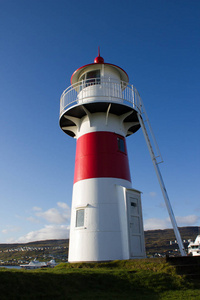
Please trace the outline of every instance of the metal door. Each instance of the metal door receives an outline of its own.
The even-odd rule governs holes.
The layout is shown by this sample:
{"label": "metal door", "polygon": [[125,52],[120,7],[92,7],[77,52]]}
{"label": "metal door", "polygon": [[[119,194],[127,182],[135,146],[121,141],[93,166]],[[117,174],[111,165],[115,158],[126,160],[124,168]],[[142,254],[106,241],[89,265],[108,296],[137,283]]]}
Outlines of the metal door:
{"label": "metal door", "polygon": [[139,257],[145,257],[144,244],[144,233],[143,229],[142,216],[140,198],[140,194],[137,195],[137,193],[131,193],[130,190],[127,194],[127,198],[128,216],[129,237],[129,239],[130,258]]}

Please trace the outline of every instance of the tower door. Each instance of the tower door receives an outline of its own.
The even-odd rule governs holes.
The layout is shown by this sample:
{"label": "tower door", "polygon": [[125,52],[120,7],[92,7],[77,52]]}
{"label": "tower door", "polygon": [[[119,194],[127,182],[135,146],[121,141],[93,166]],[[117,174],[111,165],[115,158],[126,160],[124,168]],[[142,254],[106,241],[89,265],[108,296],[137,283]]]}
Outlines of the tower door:
{"label": "tower door", "polygon": [[129,240],[130,258],[143,257],[145,257],[144,238],[144,234],[142,218],[141,205],[141,200],[140,193],[133,192],[129,191],[127,191],[127,200],[128,216]]}

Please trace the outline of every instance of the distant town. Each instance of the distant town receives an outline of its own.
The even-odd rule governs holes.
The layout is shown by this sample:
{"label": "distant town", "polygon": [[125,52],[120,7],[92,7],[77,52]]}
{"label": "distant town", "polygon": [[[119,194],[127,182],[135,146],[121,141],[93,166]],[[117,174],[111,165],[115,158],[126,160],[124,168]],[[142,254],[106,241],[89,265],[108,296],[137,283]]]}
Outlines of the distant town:
{"label": "distant town", "polygon": [[[57,263],[63,262],[67,262],[68,258],[68,253],[69,241],[70,240],[66,239],[61,240],[48,240],[44,241],[32,242],[25,244],[0,244],[0,266],[9,265],[16,265],[25,264],[37,258],[40,261],[48,261],[54,258]],[[155,257],[176,256],[180,256],[179,252],[178,245],[176,240],[172,229],[166,229],[164,230],[153,230],[145,231],[145,237],[146,251],[147,257]],[[183,227],[179,228],[183,241],[186,252],[189,243],[195,240],[196,236],[200,233],[200,227]]]}
{"label": "distant town", "polygon": [[34,242],[26,244],[0,244],[0,265],[17,265],[24,264],[28,263],[36,258],[41,261],[48,261],[54,258],[58,262],[66,262],[68,257],[68,248],[69,240],[51,240]]}

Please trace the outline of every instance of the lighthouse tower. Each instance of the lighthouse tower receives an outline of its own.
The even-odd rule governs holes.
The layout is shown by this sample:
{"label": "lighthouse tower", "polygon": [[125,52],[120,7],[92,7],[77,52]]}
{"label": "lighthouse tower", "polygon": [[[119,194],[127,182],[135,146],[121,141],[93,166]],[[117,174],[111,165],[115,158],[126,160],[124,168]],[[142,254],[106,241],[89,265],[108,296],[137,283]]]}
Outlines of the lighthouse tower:
{"label": "lighthouse tower", "polygon": [[138,116],[139,109],[137,100],[139,96],[133,86],[129,85],[129,79],[127,73],[119,67],[105,62],[99,53],[93,63],[81,67],[74,72],[71,78],[71,86],[64,91],[61,97],[60,112],[60,127],[67,134],[76,139],[76,151],[74,181],[71,214],[69,257],[69,262],[85,262],[118,260],[134,258],[145,258],[144,235],[141,204],[141,192],[132,188],[126,141],[126,137],[136,132],[140,127]]}

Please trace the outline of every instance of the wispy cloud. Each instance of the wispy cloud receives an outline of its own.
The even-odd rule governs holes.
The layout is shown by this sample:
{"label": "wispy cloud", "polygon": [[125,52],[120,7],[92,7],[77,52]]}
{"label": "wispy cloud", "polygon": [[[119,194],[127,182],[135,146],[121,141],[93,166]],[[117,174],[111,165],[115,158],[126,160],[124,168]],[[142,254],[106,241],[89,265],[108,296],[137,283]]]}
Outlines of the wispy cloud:
{"label": "wispy cloud", "polygon": [[41,211],[43,209],[41,208],[36,206],[31,209],[34,211]]}
{"label": "wispy cloud", "polygon": [[155,218],[152,218],[144,220],[144,230],[148,230],[161,229],[171,228],[172,227],[170,222],[169,218],[165,219]]}
{"label": "wispy cloud", "polygon": [[[162,218],[164,219],[158,218],[151,218],[144,220],[144,230],[164,229],[171,228],[172,228],[171,222],[169,217],[167,218]],[[187,216],[178,216],[176,217],[177,225],[180,226],[196,226],[199,224],[197,224],[200,219],[200,217],[196,215],[189,215]]]}
{"label": "wispy cloud", "polygon": [[[69,206],[63,202],[57,202],[57,207],[51,208],[44,211],[39,207],[32,207],[32,215],[26,218],[26,220],[32,223],[48,223],[50,224],[45,224],[43,228],[36,230],[31,231],[17,239],[17,242],[27,243],[33,241],[53,239],[65,239],[69,237],[70,210]],[[14,240],[10,237],[8,242],[14,242]]]}
{"label": "wispy cloud", "polygon": [[40,223],[40,220],[36,218],[35,218],[32,216],[28,217],[27,216],[26,220],[31,222],[34,223]]}
{"label": "wispy cloud", "polygon": [[157,193],[155,192],[149,192],[149,195],[154,198],[155,197],[157,196]]}
{"label": "wispy cloud", "polygon": [[44,211],[39,207],[33,207],[32,210],[34,213],[34,215],[32,216],[27,217],[26,220],[36,223],[43,222],[45,221],[51,224],[64,224],[69,223],[70,219],[70,209],[68,205],[66,203],[62,202],[57,202],[57,207],[55,208],[49,208],[48,210]]}
{"label": "wispy cloud", "polygon": [[16,241],[22,243],[27,243],[27,242],[44,240],[55,239],[65,239],[69,237],[69,225],[46,225],[45,227],[35,231],[32,231],[21,237]]}
{"label": "wispy cloud", "polygon": [[162,208],[166,209],[166,204],[163,202],[161,202],[157,205],[158,207],[164,209]]}
{"label": "wispy cloud", "polygon": [[58,207],[63,208],[61,209],[69,210],[70,208],[66,203],[62,202],[57,202]]}
{"label": "wispy cloud", "polygon": [[180,226],[189,226],[193,225],[199,221],[200,219],[200,217],[196,215],[190,215],[186,216],[182,216],[184,217],[178,216],[176,218],[177,222],[179,225]]}
{"label": "wispy cloud", "polygon": [[36,213],[36,216],[40,217],[46,220],[47,222],[55,224],[62,224],[67,222],[68,220],[64,213],[60,212],[55,208],[51,208],[44,212],[40,212]]}
{"label": "wispy cloud", "polygon": [[16,232],[18,232],[22,229],[20,227],[10,226],[6,226],[8,227],[0,231],[4,234],[6,234]]}

